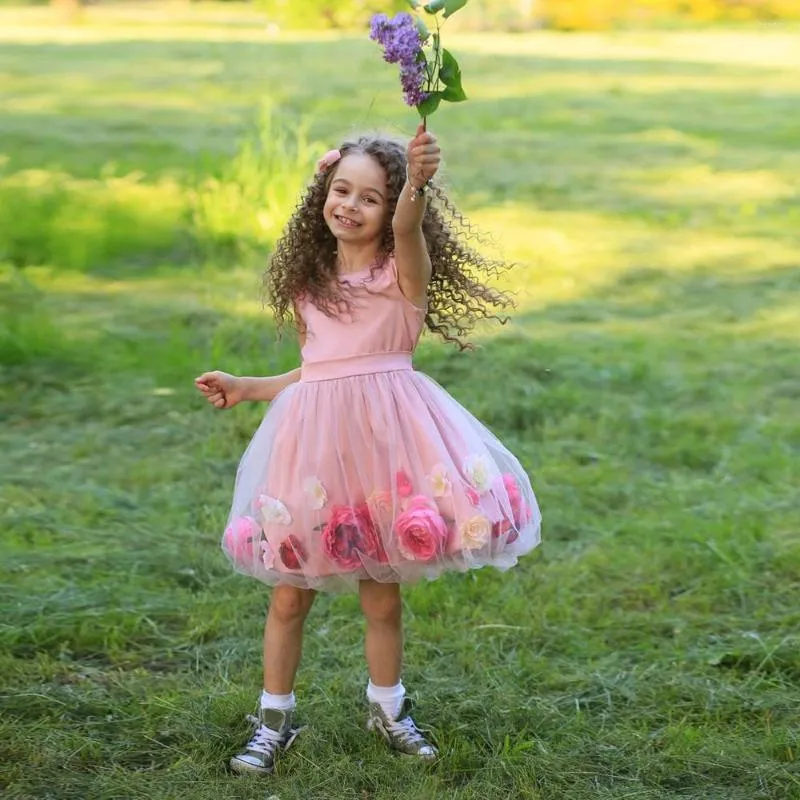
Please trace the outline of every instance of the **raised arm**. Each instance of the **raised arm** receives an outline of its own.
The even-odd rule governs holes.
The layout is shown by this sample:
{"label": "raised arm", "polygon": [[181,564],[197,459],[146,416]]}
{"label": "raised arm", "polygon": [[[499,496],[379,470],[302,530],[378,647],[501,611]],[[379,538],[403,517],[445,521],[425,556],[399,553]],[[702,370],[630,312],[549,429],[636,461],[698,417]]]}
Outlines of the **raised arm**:
{"label": "raised arm", "polygon": [[415,136],[409,143],[407,151],[408,179],[398,199],[392,223],[395,245],[395,257],[400,287],[404,295],[416,305],[424,308],[432,267],[421,225],[427,202],[426,195],[419,192],[436,173],[441,160],[440,151],[435,136],[425,130],[421,123]]}

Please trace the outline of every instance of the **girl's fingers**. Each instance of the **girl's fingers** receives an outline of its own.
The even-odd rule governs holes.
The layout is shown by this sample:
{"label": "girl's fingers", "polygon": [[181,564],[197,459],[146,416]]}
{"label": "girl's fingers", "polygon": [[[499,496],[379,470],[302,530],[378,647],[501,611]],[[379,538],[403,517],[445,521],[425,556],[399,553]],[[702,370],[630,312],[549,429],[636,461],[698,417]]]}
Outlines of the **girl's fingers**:
{"label": "girl's fingers", "polygon": [[211,392],[220,391],[221,388],[218,382],[212,378],[207,381],[196,380],[195,384],[198,390],[207,394]]}
{"label": "girl's fingers", "polygon": [[427,132],[421,135],[418,134],[409,144],[409,149],[413,151],[414,150],[421,147],[423,148],[428,147],[437,146],[437,141],[435,137]]}

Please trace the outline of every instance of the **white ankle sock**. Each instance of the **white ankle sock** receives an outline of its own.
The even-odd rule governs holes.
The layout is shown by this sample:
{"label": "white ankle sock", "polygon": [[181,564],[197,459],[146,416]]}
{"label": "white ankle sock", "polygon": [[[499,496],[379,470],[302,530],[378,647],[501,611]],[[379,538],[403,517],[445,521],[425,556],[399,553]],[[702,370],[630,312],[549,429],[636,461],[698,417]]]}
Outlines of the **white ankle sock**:
{"label": "white ankle sock", "polygon": [[296,702],[294,692],[287,694],[272,694],[263,689],[261,696],[260,703],[261,708],[269,708],[284,711],[294,710]]}
{"label": "white ankle sock", "polygon": [[374,685],[370,679],[367,689],[367,698],[370,703],[376,703],[380,705],[386,715],[392,720],[396,719],[400,712],[405,695],[405,689],[402,682],[398,682],[395,686],[385,687]]}

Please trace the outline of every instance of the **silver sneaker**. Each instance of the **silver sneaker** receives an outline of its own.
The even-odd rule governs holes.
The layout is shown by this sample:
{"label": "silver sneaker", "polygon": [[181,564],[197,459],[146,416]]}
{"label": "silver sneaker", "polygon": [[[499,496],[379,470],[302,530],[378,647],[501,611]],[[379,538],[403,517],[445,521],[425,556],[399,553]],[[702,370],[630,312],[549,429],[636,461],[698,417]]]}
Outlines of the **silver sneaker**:
{"label": "silver sneaker", "polygon": [[275,760],[279,751],[288,749],[294,741],[301,729],[292,726],[293,720],[293,711],[283,711],[275,709],[260,708],[258,716],[248,715],[247,719],[255,725],[255,732],[243,751],[230,759],[230,766],[232,771],[239,774],[269,774],[273,772]]}
{"label": "silver sneaker", "polygon": [[367,728],[380,734],[391,748],[404,754],[414,756],[426,761],[435,761],[438,756],[438,750],[425,736],[422,730],[418,728],[410,715],[413,705],[409,698],[405,698],[398,716],[395,720],[390,719],[378,703],[371,703],[369,707],[369,716],[367,724]]}

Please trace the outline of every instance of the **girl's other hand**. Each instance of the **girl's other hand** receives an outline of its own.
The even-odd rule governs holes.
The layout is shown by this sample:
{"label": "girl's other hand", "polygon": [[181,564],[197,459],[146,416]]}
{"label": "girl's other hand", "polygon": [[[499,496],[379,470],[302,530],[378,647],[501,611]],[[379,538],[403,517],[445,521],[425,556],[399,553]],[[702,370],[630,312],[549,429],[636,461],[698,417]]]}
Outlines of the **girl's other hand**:
{"label": "girl's other hand", "polygon": [[212,405],[219,409],[229,409],[236,405],[243,400],[243,390],[241,378],[219,371],[207,372],[196,378],[194,382],[196,387]]}
{"label": "girl's other hand", "polygon": [[407,157],[410,179],[415,188],[419,188],[434,176],[438,170],[441,160],[441,152],[436,137],[431,133],[425,130],[421,122],[415,136],[409,143],[407,150]]}

